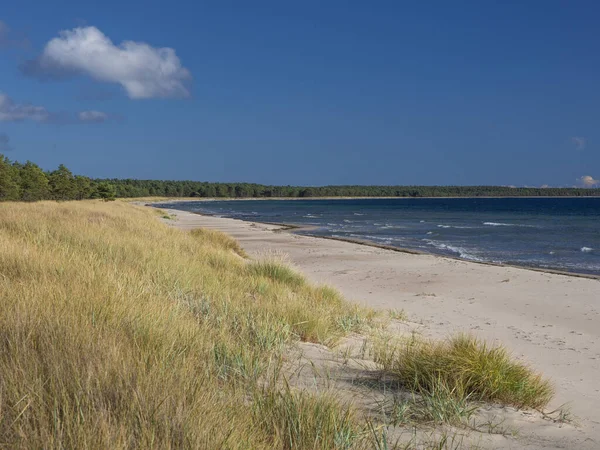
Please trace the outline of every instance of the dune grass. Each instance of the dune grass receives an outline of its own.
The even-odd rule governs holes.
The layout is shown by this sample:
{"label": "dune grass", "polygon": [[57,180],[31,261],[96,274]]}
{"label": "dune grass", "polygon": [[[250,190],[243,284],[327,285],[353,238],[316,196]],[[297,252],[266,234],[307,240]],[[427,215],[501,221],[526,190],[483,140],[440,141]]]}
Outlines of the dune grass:
{"label": "dune grass", "polygon": [[[89,202],[0,204],[0,448],[215,448],[250,449],[285,448],[345,448],[360,429],[349,409],[326,398],[299,392],[281,391],[263,381],[282,357],[282,350],[297,338],[327,344],[350,330],[359,330],[368,320],[368,314],[343,302],[333,289],[308,285],[299,275],[271,264],[251,263],[240,257],[241,249],[219,233],[200,231],[185,233],[162,225],[151,211],[122,202]],[[316,426],[315,417],[324,425],[317,434],[311,431]]]}
{"label": "dune grass", "polygon": [[[369,431],[365,417],[330,394],[295,390],[278,376],[290,344],[298,340],[330,345],[348,332],[359,332],[372,324],[373,313],[347,303],[334,288],[310,285],[305,278],[278,257],[249,260],[237,242],[220,232],[207,230],[179,231],[160,222],[152,210],[122,202],[83,201],[81,202],[0,203],[0,448],[93,448],[364,449],[379,445],[376,434]],[[490,347],[466,335],[442,343],[409,338],[401,344],[375,341],[375,360],[405,388],[413,392],[418,401],[396,404],[394,423],[400,426],[422,422],[457,423],[472,415],[471,400],[492,401],[519,406],[544,407],[552,393],[550,385],[526,366],[513,360],[501,347]]]}
{"label": "dune grass", "polygon": [[540,409],[547,405],[553,395],[553,389],[550,383],[526,365],[512,358],[507,350],[501,346],[490,346],[469,335],[460,334],[446,341],[434,341],[414,337],[398,343],[380,340],[375,347],[374,359],[382,365],[384,371],[390,374],[405,388],[421,394],[423,399],[433,399],[437,405],[447,404],[450,408],[460,412],[463,400],[493,402],[520,407]]}
{"label": "dune grass", "polygon": [[191,235],[214,246],[229,250],[244,258],[249,257],[241,247],[237,241],[226,234],[217,231],[204,228],[190,230]]}
{"label": "dune grass", "polygon": [[255,419],[264,430],[268,430],[277,434],[278,439],[286,450],[311,450],[315,448],[340,449],[351,449],[359,447],[369,448],[369,434],[366,426],[361,425],[351,407],[342,403],[331,394],[314,395],[303,392],[294,392],[288,386],[280,391],[269,390],[265,392],[258,392],[254,399],[254,411]]}

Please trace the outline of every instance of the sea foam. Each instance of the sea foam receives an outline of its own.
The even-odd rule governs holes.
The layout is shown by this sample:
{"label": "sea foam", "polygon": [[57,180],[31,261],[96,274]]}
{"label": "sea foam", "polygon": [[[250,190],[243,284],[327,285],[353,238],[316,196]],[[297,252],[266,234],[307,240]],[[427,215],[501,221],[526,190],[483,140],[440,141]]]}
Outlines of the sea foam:
{"label": "sea foam", "polygon": [[515,227],[521,227],[534,228],[536,227],[532,225],[520,224],[500,223],[496,222],[483,222],[483,225],[498,227],[496,226]]}

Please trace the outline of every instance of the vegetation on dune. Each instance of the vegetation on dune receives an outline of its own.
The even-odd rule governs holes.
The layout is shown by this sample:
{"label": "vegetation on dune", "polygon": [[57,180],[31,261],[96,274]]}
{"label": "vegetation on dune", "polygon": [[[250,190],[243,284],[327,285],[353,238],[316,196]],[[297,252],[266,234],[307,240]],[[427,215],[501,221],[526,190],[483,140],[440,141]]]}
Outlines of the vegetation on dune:
{"label": "vegetation on dune", "polygon": [[[327,394],[294,389],[280,376],[289,346],[298,340],[330,345],[346,333],[360,331],[372,321],[373,313],[345,302],[338,292],[327,286],[313,286],[283,261],[273,257],[255,261],[248,259],[238,243],[222,233],[208,230],[181,232],[158,221],[156,211],[121,202],[68,202],[4,203],[0,208],[0,448],[109,448],[366,449],[385,441],[378,427],[361,412]],[[511,360],[502,348],[490,348],[470,338],[462,337],[446,342],[411,340],[402,345],[377,341],[374,347],[376,361],[397,380],[400,388],[419,397],[419,402],[395,404],[393,425],[416,422],[457,423],[468,419],[474,410],[470,400],[495,401],[520,406],[543,407],[552,394],[549,384],[525,366]]]}
{"label": "vegetation on dune", "polygon": [[503,346],[490,346],[469,335],[458,335],[446,341],[432,341],[414,337],[398,342],[380,340],[375,347],[375,360],[404,387],[413,392],[423,394],[426,399],[449,399],[494,402],[518,407],[543,408],[552,399],[553,389],[550,383],[523,363],[514,360]]}
{"label": "vegetation on dune", "polygon": [[247,258],[247,255],[236,240],[226,234],[205,228],[198,228],[190,231],[191,235],[200,239],[201,240],[209,242],[214,245],[232,251],[241,257]]}
{"label": "vegetation on dune", "polygon": [[55,171],[45,172],[32,162],[24,164],[12,162],[0,154],[0,200],[13,200],[32,201],[52,199],[57,200],[77,200],[93,198],[113,199],[122,198],[162,197],[171,198],[191,197],[208,198],[269,198],[273,197],[292,198],[332,197],[481,197],[558,196],[600,196],[600,189],[566,188],[518,188],[503,186],[364,186],[359,185],[310,187],[302,186],[275,186],[250,183],[214,183],[193,181],[117,179],[92,179],[82,176],[74,176],[63,164]]}
{"label": "vegetation on dune", "polygon": [[[328,343],[345,332],[345,324],[353,323],[356,331],[367,319],[361,310],[344,305],[329,290],[273,277],[272,272],[259,270],[238,255],[241,251],[225,236],[211,232],[183,233],[159,223],[152,211],[122,203],[82,202],[58,203],[43,202],[32,204],[0,204],[0,387],[0,441],[6,448],[291,448],[286,444],[291,438],[295,448],[330,448],[329,438],[317,441],[314,435],[291,431],[311,429],[314,419],[309,411],[320,411],[334,419],[339,413],[341,432],[357,426],[342,406],[304,393],[272,392],[260,381],[280,364],[281,351],[296,338]],[[258,395],[274,403],[249,402]],[[289,409],[293,404],[300,408],[295,414]]]}

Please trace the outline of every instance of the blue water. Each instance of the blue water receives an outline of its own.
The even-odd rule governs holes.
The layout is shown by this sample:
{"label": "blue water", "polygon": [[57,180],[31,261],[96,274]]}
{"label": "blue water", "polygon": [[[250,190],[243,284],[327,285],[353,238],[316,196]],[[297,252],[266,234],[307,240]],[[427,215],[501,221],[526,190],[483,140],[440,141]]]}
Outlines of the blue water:
{"label": "blue water", "polygon": [[600,275],[600,198],[502,198],[462,199],[363,199],[341,200],[267,200],[184,202],[163,206],[184,210],[254,221],[304,225],[312,225],[313,229],[301,233],[366,240],[376,243],[461,258],[466,260],[492,262]]}

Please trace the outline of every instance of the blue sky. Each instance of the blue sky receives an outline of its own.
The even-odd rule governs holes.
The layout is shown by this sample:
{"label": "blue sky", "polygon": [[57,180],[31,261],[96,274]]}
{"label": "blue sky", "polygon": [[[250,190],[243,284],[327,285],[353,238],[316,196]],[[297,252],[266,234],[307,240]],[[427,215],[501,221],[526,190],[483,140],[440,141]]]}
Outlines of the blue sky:
{"label": "blue sky", "polygon": [[600,178],[600,71],[599,32],[600,6],[597,2],[381,2],[208,2],[106,1],[99,3],[74,1],[46,2],[23,0],[4,4],[0,13],[0,151],[12,159],[31,160],[50,170],[62,162],[75,172],[89,176],[228,181],[310,185],[339,184],[592,185]]}

